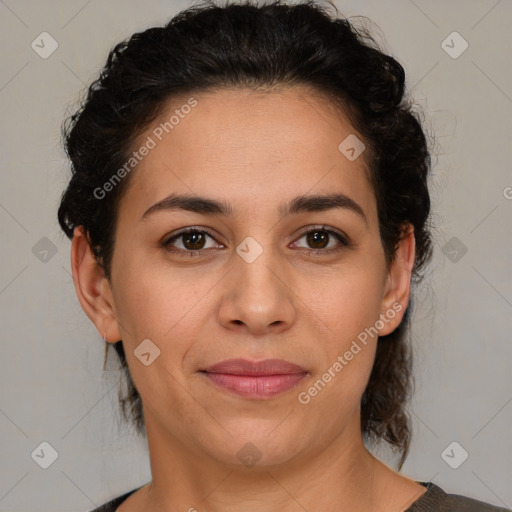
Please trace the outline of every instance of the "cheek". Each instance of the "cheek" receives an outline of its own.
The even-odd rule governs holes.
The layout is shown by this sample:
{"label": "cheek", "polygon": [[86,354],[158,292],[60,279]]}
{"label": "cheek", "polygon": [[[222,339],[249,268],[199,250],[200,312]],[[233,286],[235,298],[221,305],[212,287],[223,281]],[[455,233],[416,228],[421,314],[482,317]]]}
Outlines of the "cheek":
{"label": "cheek", "polygon": [[[145,410],[149,408],[155,414],[160,415],[172,410],[173,418],[166,417],[166,421],[187,417],[192,421],[195,416],[200,417],[201,413],[196,404],[187,393],[182,391],[186,381],[183,365],[187,353],[198,338],[201,315],[205,314],[204,308],[208,307],[206,294],[214,282],[213,278],[190,279],[190,275],[178,269],[158,269],[147,266],[126,265],[118,275],[120,285],[116,289],[118,295],[115,299],[118,317],[120,321],[124,347],[130,374],[142,398]],[[150,364],[146,365],[139,359],[141,343],[149,338],[151,344],[146,343]],[[178,431],[183,427],[177,419],[173,428]]]}
{"label": "cheek", "polygon": [[378,339],[376,323],[379,319],[382,293],[382,273],[377,261],[361,261],[341,269],[328,279],[316,280],[324,284],[313,293],[306,294],[303,287],[304,301],[314,314],[320,333],[317,339],[322,355],[319,359],[315,378],[308,388],[303,389],[303,402],[315,403],[314,407],[330,409],[334,403],[339,404],[339,411],[334,416],[349,414],[348,410],[357,407],[370,375],[373,366]]}
{"label": "cheek", "polygon": [[300,389],[299,401],[314,416],[313,410],[317,409],[319,417],[329,418],[330,428],[337,429],[342,418],[350,418],[352,413],[358,406],[373,367],[378,339],[377,331],[374,326],[379,319],[381,289],[376,278],[370,279],[367,272],[356,272],[354,268],[349,276],[341,277],[337,280],[331,279],[329,286],[324,288],[317,298],[312,309],[321,322],[315,322],[325,336],[319,335],[316,341],[322,354],[315,369],[315,374],[307,386]]}
{"label": "cheek", "polygon": [[308,278],[308,286],[304,286],[299,294],[307,309],[311,310],[322,325],[322,331],[327,335],[328,347],[332,349],[341,350],[348,343],[367,328],[374,325],[379,318],[383,290],[380,285],[382,278],[380,274],[372,273],[368,267],[364,268],[354,265],[342,268],[322,278]]}
{"label": "cheek", "polygon": [[[155,395],[173,396],[174,404],[182,400],[180,382],[185,382],[187,370],[184,366],[187,360],[187,355],[204,335],[201,330],[207,318],[211,317],[213,308],[209,292],[218,280],[218,276],[213,272],[194,275],[188,270],[147,264],[143,266],[127,265],[118,276],[120,285],[116,290],[118,295],[115,300],[127,361],[134,381],[142,397],[150,402]],[[157,356],[151,364],[146,367],[135,354],[141,353],[142,341],[148,339],[152,342],[148,344],[150,354],[153,350]],[[151,353],[150,361],[154,359]]]}
{"label": "cheek", "polygon": [[203,307],[202,303],[209,290],[216,282],[211,272],[209,276],[199,270],[195,273],[189,269],[173,268],[162,263],[152,264],[140,258],[135,258],[120,265],[121,269],[116,276],[119,286],[114,287],[116,291],[115,298],[117,316],[125,327],[127,338],[135,343],[138,339],[153,338],[161,340],[171,337],[178,330],[182,331],[190,322],[190,313]]}

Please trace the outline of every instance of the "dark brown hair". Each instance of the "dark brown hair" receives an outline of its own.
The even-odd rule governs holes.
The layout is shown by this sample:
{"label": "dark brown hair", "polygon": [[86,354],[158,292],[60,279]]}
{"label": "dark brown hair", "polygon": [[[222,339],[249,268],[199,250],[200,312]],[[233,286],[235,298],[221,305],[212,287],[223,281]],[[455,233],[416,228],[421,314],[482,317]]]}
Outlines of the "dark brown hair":
{"label": "dark brown hair", "polygon": [[[334,4],[323,5],[313,0],[288,5],[279,0],[261,5],[250,2],[216,5],[210,2],[193,6],[175,16],[165,26],[149,28],[116,45],[111,51],[98,79],[92,83],[81,106],[63,125],[65,147],[71,163],[72,175],[58,210],[58,220],[65,234],[72,239],[74,226],[83,226],[94,254],[109,280],[118,205],[132,174],[127,176],[102,200],[95,194],[130,157],[135,139],[158,116],[168,100],[183,94],[226,88],[258,88],[304,84],[341,107],[354,127],[362,136],[366,147],[365,155],[377,203],[381,240],[389,265],[407,224],[414,226],[416,251],[413,282],[421,280],[421,271],[431,258],[431,241],[429,227],[430,201],[427,180],[431,164],[429,148],[419,115],[405,93],[405,72],[399,62],[381,50],[369,31],[339,16]],[[412,392],[412,356],[407,337],[411,307],[411,302],[398,329],[378,341],[375,363],[361,402],[361,427],[365,441],[387,441],[401,455],[400,469],[409,451],[411,429],[406,404]],[[122,342],[114,343],[129,389],[120,399],[125,418],[131,417],[141,434],[145,431],[141,399],[128,371]]]}

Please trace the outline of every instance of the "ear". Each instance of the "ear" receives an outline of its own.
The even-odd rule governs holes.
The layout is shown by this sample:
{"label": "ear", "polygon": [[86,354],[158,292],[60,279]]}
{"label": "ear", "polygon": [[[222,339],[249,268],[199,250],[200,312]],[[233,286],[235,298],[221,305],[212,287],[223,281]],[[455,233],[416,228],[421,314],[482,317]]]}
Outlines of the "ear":
{"label": "ear", "polygon": [[77,295],[83,310],[95,325],[102,338],[111,343],[121,340],[121,336],[116,316],[114,302],[110,284],[103,271],[93,254],[82,226],[74,228],[71,251],[71,263],[73,279]]}
{"label": "ear", "polygon": [[392,333],[400,323],[404,315],[409,302],[412,271],[415,259],[415,244],[414,229],[412,225],[407,224],[403,232],[397,248],[395,256],[390,266],[387,277],[381,307],[381,324],[384,324],[382,329],[379,329],[379,337]]}

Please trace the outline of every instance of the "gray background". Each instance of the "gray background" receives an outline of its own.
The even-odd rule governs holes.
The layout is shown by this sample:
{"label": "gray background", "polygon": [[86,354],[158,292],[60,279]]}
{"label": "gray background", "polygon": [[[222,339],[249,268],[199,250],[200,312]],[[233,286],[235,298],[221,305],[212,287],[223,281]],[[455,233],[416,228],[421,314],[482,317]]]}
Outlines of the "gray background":
{"label": "gray background", "polygon": [[[57,204],[68,177],[68,167],[59,144],[61,120],[74,105],[82,88],[95,78],[113,44],[147,26],[161,24],[190,3],[182,1],[46,1],[0,0],[1,76],[0,80],[1,142],[0,224],[2,237],[0,299],[2,337],[0,419],[0,511],[86,511],[151,479],[145,441],[125,425],[118,426],[117,389],[119,378],[115,357],[110,358],[109,371],[103,373],[103,341],[78,305],[70,273],[70,243],[60,231],[56,219]],[[409,89],[426,114],[427,129],[436,132],[438,142],[431,185],[436,228],[434,259],[425,285],[418,289],[413,334],[417,388],[410,410],[414,421],[414,442],[402,473],[419,481],[433,481],[448,491],[467,495],[499,505],[512,507],[512,391],[510,366],[512,359],[512,263],[512,143],[511,1],[396,1],[336,2],[343,15],[368,15],[378,26],[372,30],[406,69]],[[45,440],[58,452],[59,457],[48,469],[42,469],[30,455]],[[58,42],[58,49],[44,60],[30,45],[44,30]],[[440,44],[455,30],[470,44],[466,51],[453,59]],[[444,458],[440,455],[454,440],[469,453],[468,459],[455,470],[444,459],[455,465],[463,453],[458,446]],[[387,450],[375,452],[392,466],[395,462]],[[460,40],[447,43],[459,50]]]}

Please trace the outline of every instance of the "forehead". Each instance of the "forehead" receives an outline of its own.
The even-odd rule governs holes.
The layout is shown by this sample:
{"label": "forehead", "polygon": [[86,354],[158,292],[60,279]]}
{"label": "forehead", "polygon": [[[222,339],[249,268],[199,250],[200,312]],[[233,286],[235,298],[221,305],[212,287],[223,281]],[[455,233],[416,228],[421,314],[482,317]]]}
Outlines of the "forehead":
{"label": "forehead", "polygon": [[127,195],[146,204],[175,191],[204,195],[225,199],[238,199],[241,206],[252,202],[309,192],[331,192],[334,187],[345,193],[357,196],[362,203],[368,202],[372,193],[369,181],[365,153],[351,162],[338,148],[347,137],[356,136],[361,139],[339,107],[320,94],[306,87],[285,87],[274,90],[256,91],[244,89],[230,89],[202,92],[173,98],[163,106],[157,119],[139,136],[135,149],[149,142],[152,147],[136,166]]}

